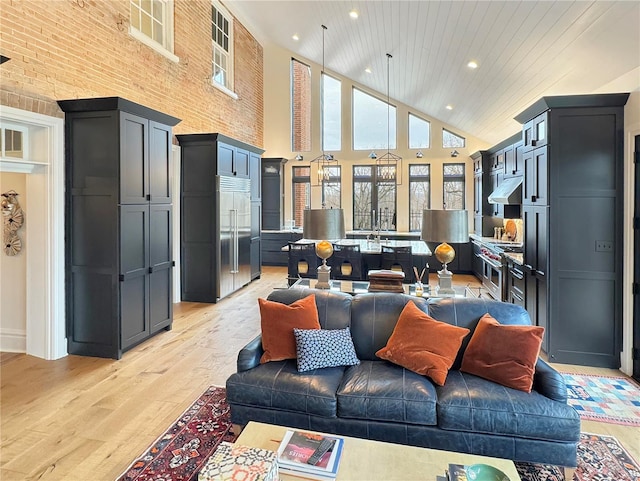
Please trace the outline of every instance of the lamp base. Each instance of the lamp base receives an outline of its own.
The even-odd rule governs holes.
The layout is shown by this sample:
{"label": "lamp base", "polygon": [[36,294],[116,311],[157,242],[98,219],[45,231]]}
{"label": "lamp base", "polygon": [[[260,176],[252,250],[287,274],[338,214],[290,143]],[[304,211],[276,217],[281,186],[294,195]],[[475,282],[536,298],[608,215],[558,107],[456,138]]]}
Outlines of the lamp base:
{"label": "lamp base", "polygon": [[314,288],[321,289],[331,289],[331,284],[330,275],[331,267],[324,263],[318,267],[317,272],[317,282]]}
{"label": "lamp base", "polygon": [[452,274],[447,268],[445,263],[443,269],[437,272],[439,283],[436,289],[436,294],[441,295],[455,295],[455,291],[452,286]]}

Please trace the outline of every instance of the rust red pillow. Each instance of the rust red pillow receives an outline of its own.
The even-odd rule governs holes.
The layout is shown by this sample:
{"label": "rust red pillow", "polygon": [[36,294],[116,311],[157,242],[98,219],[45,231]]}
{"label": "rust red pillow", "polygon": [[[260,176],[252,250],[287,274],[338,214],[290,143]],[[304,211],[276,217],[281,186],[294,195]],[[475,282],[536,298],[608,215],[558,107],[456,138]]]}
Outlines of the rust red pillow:
{"label": "rust red pillow", "polygon": [[289,305],[259,298],[258,300],[260,309],[263,353],[259,362],[263,363],[287,359],[296,359],[296,344],[293,328],[306,329],[320,329],[319,319],[314,295],[312,294]]}
{"label": "rust red pillow", "polygon": [[409,301],[405,306],[391,335],[385,347],[376,352],[377,356],[417,373],[428,376],[438,385],[444,385],[449,369],[455,360],[463,339],[470,331],[466,329],[435,320],[416,306],[413,301]]}
{"label": "rust red pillow", "polygon": [[508,387],[527,392],[532,391],[533,377],[545,328],[536,326],[510,325],[503,325],[487,313],[479,321],[462,359],[461,371],[476,375]]}

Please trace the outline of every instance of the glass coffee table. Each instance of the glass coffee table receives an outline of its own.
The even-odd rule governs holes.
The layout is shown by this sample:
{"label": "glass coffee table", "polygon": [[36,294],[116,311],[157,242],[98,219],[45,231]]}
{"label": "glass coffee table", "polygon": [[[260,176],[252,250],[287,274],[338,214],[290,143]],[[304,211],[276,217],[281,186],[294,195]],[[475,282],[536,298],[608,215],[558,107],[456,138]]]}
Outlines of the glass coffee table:
{"label": "glass coffee table", "polygon": [[[332,280],[330,290],[348,293],[354,295],[368,292],[369,282],[365,281]],[[435,292],[435,288],[431,289],[429,293],[425,291],[421,297],[430,298],[457,297],[466,297],[466,286],[454,286],[455,295],[439,295]],[[300,278],[295,282],[289,288],[315,288],[317,280],[308,278]],[[403,284],[404,294],[415,296],[415,284]]]}

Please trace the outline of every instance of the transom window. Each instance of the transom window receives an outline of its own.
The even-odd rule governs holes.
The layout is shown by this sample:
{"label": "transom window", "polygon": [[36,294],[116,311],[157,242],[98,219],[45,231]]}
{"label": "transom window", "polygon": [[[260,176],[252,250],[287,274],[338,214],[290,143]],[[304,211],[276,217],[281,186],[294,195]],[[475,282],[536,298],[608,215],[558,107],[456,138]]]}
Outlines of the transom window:
{"label": "transom window", "polygon": [[384,178],[373,165],[353,166],[353,230],[370,230],[377,228],[384,230],[395,230],[397,225],[396,218],[396,192],[397,188],[395,174],[390,178]]}
{"label": "transom window", "polygon": [[233,89],[233,20],[230,14],[217,2],[213,2],[211,12],[213,56],[213,74],[212,76],[214,83],[230,91],[234,90]]}
{"label": "transom window", "polygon": [[0,156],[7,158],[27,159],[28,155],[26,146],[27,142],[28,130],[24,127],[8,125],[7,123],[0,128]]}
{"label": "transom window", "polygon": [[365,93],[357,88],[353,88],[353,150],[387,149],[387,141],[389,149],[396,149],[396,107],[389,105],[384,101]]}
{"label": "transom window", "polygon": [[410,231],[421,231],[422,217],[423,210],[431,208],[430,199],[430,164],[412,164],[409,168],[409,223]]}
{"label": "transom window", "polygon": [[173,51],[173,0],[130,0],[130,33],[139,40],[157,50],[165,50],[171,54]]}
{"label": "transom window", "polygon": [[443,148],[458,148],[465,147],[465,138],[458,135],[448,130],[443,128],[442,133],[442,144]]}
{"label": "transom window", "polygon": [[427,121],[410,113],[409,114],[409,148],[413,149],[430,148],[430,122]]}
{"label": "transom window", "polygon": [[458,163],[456,164],[443,164],[443,207],[447,210],[460,210],[465,208],[465,165]]}

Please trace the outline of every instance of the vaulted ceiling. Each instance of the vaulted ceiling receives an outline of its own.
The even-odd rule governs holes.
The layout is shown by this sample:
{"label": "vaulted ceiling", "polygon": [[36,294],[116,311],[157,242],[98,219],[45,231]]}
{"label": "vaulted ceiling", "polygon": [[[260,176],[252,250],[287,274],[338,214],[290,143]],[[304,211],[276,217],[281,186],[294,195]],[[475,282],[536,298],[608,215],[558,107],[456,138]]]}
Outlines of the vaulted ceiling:
{"label": "vaulted ceiling", "polygon": [[[617,91],[621,84],[628,90],[640,90],[640,1],[409,1],[399,0],[313,1],[227,0],[225,4],[264,46],[271,42],[318,64],[322,63],[322,23],[328,27],[325,33],[325,69],[349,78],[385,95],[389,84],[390,97],[490,143],[496,143],[517,132],[521,126],[512,118],[542,96]],[[387,81],[387,53],[391,54],[389,83]],[[479,67],[473,70],[466,65],[473,60]],[[358,19],[349,17],[350,10],[358,11]]]}

